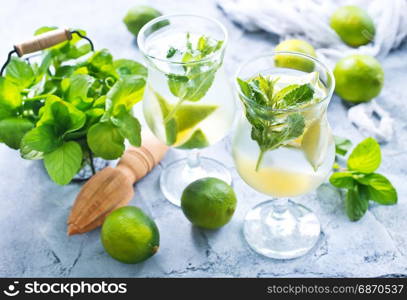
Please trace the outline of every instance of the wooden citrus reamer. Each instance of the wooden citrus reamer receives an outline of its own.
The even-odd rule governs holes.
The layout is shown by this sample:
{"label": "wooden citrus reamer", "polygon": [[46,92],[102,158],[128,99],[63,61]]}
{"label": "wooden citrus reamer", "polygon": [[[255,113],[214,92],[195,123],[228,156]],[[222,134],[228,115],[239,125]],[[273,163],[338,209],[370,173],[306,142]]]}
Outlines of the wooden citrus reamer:
{"label": "wooden citrus reamer", "polygon": [[151,171],[154,166],[158,164],[165,154],[168,148],[149,132],[143,132],[142,142],[142,146],[138,148],[130,147],[127,149],[115,168],[108,167],[99,172],[90,179],[82,188],[76,199],[68,219],[68,235],[84,233],[94,229],[101,225],[108,214],[115,209],[128,204],[134,195],[134,191],[133,184]]}

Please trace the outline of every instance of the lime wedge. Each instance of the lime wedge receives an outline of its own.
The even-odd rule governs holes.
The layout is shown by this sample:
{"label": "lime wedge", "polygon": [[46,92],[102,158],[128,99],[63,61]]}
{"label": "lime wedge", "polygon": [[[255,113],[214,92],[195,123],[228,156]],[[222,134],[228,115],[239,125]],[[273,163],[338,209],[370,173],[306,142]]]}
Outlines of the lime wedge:
{"label": "lime wedge", "polygon": [[216,105],[182,105],[175,114],[174,118],[176,119],[177,123],[177,127],[178,131],[181,131],[195,127],[199,123],[205,119],[219,107]]}
{"label": "lime wedge", "polygon": [[329,141],[329,134],[323,131],[327,125],[323,125],[321,120],[314,120],[309,126],[303,136],[301,143],[302,148],[306,157],[308,161],[312,166],[315,172],[316,172],[323,163],[325,159],[327,152]]}
{"label": "lime wedge", "polygon": [[[193,129],[202,121],[215,111],[219,107],[216,105],[197,105],[181,104],[177,109],[172,118],[164,123],[167,143],[169,145],[177,145],[182,144],[189,138],[190,140],[197,131],[192,134]],[[174,108],[176,106],[169,103],[159,94],[155,91],[155,95],[161,110],[163,121],[167,116]],[[202,132],[201,132],[204,139],[206,139]]]}
{"label": "lime wedge", "polygon": [[[169,146],[175,143],[177,136],[177,125],[174,119],[170,119],[165,125],[166,142]],[[171,110],[171,104],[168,103],[159,93],[155,92],[154,93],[155,95],[158,103],[160,107],[162,115],[162,119],[164,120]]]}
{"label": "lime wedge", "polygon": [[200,128],[199,130],[198,128],[186,142],[181,145],[176,147],[176,148],[181,149],[191,149],[204,148],[209,146],[209,143],[206,137]]}

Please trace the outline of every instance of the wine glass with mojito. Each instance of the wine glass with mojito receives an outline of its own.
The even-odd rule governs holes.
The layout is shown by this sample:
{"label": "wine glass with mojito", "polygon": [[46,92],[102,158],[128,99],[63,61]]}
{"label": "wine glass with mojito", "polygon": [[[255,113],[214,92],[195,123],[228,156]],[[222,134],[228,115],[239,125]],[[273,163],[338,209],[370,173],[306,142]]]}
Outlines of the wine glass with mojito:
{"label": "wine glass with mojito", "polygon": [[143,110],[146,121],[150,129],[161,141],[174,148],[189,151],[188,157],[171,163],[162,170],[160,181],[160,186],[163,193],[170,202],[179,206],[182,192],[188,184],[200,178],[207,177],[215,177],[231,184],[231,175],[223,164],[215,160],[199,156],[199,150],[212,145],[225,137],[232,125],[236,108],[234,97],[223,67],[223,61],[227,38],[226,29],[217,21],[209,18],[192,15],[172,15],[157,18],[146,24],[141,30],[138,36],[138,44],[141,51],[146,60],[148,68],[148,86],[143,104]]}
{"label": "wine glass with mojito", "polygon": [[316,189],[327,177],[334,163],[335,149],[333,138],[327,119],[327,107],[334,90],[334,78],[330,70],[318,60],[302,54],[290,52],[275,52],[254,58],[243,64],[238,71],[236,86],[243,107],[243,111],[232,140],[232,151],[237,171],[245,182],[258,191],[276,198],[256,205],[246,216],[243,231],[246,240],[253,250],[268,257],[279,259],[295,258],[306,253],[315,245],[320,235],[320,223],[314,213],[302,205],[287,198],[303,195]]}

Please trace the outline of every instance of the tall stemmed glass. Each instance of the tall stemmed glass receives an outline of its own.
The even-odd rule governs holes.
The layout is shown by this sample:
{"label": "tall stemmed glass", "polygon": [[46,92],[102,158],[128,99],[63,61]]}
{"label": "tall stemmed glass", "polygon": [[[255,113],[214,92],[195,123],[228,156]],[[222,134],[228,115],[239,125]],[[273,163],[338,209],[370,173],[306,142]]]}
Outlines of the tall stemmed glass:
{"label": "tall stemmed glass", "polygon": [[144,25],[138,36],[138,44],[141,51],[146,60],[148,68],[148,86],[143,104],[143,111],[148,126],[159,139],[171,147],[184,150],[190,150],[188,157],[171,163],[162,171],[160,179],[160,186],[163,193],[170,202],[179,206],[181,195],[185,187],[194,180],[205,177],[214,177],[219,178],[230,184],[232,179],[230,173],[223,164],[210,158],[200,157],[197,150],[212,145],[222,139],[229,131],[233,123],[236,107],[232,89],[229,85],[223,66],[224,53],[227,42],[227,31],[218,21],[206,17],[191,15],[170,15],[157,18]]}
{"label": "tall stemmed glass", "polygon": [[[244,109],[233,137],[233,156],[237,170],[244,181],[259,192],[275,197],[275,199],[260,203],[247,213],[244,224],[243,231],[246,240],[253,250],[268,257],[279,259],[295,258],[308,252],[316,243],[320,235],[320,223],[314,213],[307,208],[286,198],[303,195],[315,189],[326,179],[334,163],[335,149],[332,134],[327,119],[327,107],[334,89],[334,78],[330,70],[318,60],[302,54],[290,52],[275,52],[269,54],[253,58],[242,65],[238,71],[236,89]],[[293,62],[302,62],[302,70],[292,69],[286,66],[294,65],[298,68]]]}

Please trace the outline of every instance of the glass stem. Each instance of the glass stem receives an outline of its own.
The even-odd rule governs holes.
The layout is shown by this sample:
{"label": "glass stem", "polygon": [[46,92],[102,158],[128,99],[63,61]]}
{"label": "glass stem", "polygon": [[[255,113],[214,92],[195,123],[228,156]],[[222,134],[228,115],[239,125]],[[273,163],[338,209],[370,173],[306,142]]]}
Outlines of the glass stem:
{"label": "glass stem", "polygon": [[275,198],[273,202],[273,209],[269,214],[266,219],[281,220],[287,219],[289,213],[288,210],[288,198]]}
{"label": "glass stem", "polygon": [[201,162],[200,157],[200,152],[196,149],[192,149],[194,150],[189,151],[189,153],[187,157],[187,164],[189,168],[196,168],[200,166]]}

